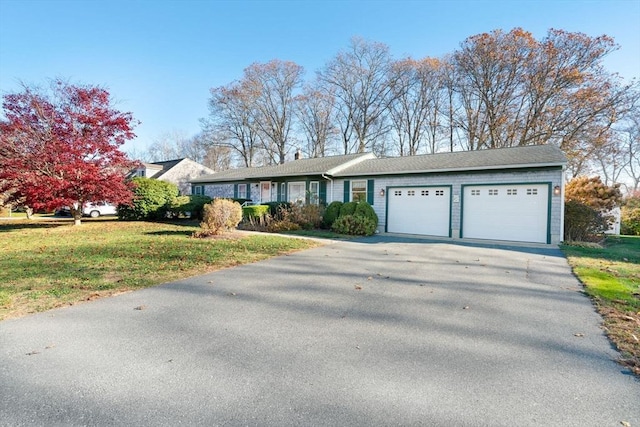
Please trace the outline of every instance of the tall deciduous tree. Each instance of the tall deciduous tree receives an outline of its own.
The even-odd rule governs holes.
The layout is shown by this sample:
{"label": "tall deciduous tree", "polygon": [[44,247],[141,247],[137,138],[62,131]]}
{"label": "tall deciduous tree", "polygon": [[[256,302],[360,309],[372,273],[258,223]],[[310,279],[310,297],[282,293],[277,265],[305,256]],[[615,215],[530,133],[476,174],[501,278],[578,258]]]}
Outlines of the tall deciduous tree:
{"label": "tall deciduous tree", "polygon": [[628,95],[632,85],[622,85],[618,76],[605,71],[601,63],[603,58],[617,48],[611,37],[603,36],[593,38],[581,33],[572,33],[553,29],[539,42],[529,33],[518,28],[506,33],[499,30],[467,38],[452,58],[456,73],[455,88],[464,116],[457,119],[458,125],[465,129],[467,149],[475,149],[551,143],[559,145],[568,155],[570,162],[569,168],[575,176],[584,172],[590,156],[608,139],[608,130],[617,119],[628,110],[631,104]]}
{"label": "tall deciduous tree", "polygon": [[426,58],[422,60],[406,59],[392,63],[391,76],[392,101],[390,105],[390,115],[399,150],[400,156],[419,154],[422,142],[426,142],[426,151],[430,153],[436,153],[441,134],[440,123],[441,109],[443,105],[444,85],[442,75],[442,66],[439,60],[431,58]]}
{"label": "tall deciduous tree", "polygon": [[332,93],[323,91],[315,86],[306,86],[301,94],[296,97],[296,109],[297,117],[307,142],[304,148],[305,154],[309,157],[313,158],[318,157],[323,157],[332,151],[334,139],[339,133],[334,123],[335,109],[335,98]]}
{"label": "tall deciduous tree", "polygon": [[389,129],[389,125],[387,121],[388,110],[392,94],[390,80],[391,56],[388,46],[358,38],[353,38],[349,47],[346,51],[340,53],[328,63],[324,69],[318,73],[318,79],[329,91],[333,91],[338,101],[337,106],[339,114],[344,153],[365,151],[375,149],[374,145],[385,136]]}
{"label": "tall deciduous tree", "polygon": [[255,118],[255,111],[256,93],[252,91],[242,82],[236,82],[228,85],[211,89],[211,97],[209,101],[209,115],[207,119],[203,120],[203,124],[207,138],[211,140],[213,145],[227,147],[235,152],[240,157],[242,165],[246,167],[256,166],[255,161],[260,149],[260,130]]}
{"label": "tall deciduous tree", "polygon": [[294,91],[302,84],[303,67],[289,61],[283,61],[275,59],[263,64],[256,62],[245,69],[242,83],[250,92],[254,100],[253,110],[254,120],[261,132],[265,148],[273,163],[284,163],[290,147],[290,134],[292,127],[294,115]]}
{"label": "tall deciduous tree", "polygon": [[135,165],[119,148],[126,141],[134,137],[132,129],[135,123],[131,113],[124,113],[113,109],[108,91],[94,86],[73,85],[57,79],[52,82],[48,91],[26,86],[22,92],[3,95],[3,106],[4,118],[0,124],[0,193],[6,191],[10,193],[10,201],[38,209],[43,208],[52,209],[67,205],[71,208],[76,225],[80,224],[83,204],[87,202],[106,201],[113,203],[129,203],[132,197],[130,185],[126,180],[126,175]]}

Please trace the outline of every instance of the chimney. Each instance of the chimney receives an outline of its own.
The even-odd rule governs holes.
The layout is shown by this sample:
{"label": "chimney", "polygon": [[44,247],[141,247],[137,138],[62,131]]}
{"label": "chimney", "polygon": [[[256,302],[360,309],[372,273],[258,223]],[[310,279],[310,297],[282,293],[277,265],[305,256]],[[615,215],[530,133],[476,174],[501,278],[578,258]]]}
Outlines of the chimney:
{"label": "chimney", "polygon": [[295,154],[294,157],[295,160],[297,160],[301,159],[302,155],[302,153],[300,149],[298,149]]}

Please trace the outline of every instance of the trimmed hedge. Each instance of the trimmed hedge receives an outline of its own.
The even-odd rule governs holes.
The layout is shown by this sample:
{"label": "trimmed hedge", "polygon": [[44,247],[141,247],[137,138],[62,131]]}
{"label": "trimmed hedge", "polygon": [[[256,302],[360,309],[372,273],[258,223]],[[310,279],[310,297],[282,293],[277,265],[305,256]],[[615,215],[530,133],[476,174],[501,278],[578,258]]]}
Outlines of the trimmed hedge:
{"label": "trimmed hedge", "polygon": [[266,205],[250,205],[248,206],[244,206],[242,209],[243,214],[243,218],[261,218],[269,212],[270,208]]}

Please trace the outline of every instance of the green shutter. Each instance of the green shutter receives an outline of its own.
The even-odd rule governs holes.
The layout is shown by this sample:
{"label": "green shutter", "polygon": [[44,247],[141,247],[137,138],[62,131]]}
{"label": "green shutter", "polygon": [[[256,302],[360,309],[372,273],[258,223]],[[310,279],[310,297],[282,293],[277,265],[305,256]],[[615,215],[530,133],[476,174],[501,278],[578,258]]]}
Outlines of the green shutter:
{"label": "green shutter", "polygon": [[326,205],[327,203],[326,197],[327,183],[326,181],[320,181],[319,186],[319,203],[322,205]]}
{"label": "green shutter", "polygon": [[238,184],[234,184],[233,193],[233,198],[238,198]]}
{"label": "green shutter", "polygon": [[350,201],[350,182],[349,180],[345,180],[344,183],[344,189],[343,202],[346,203]]}
{"label": "green shutter", "polygon": [[367,182],[367,202],[368,204],[373,206],[374,202],[374,180],[370,178]]}
{"label": "green shutter", "polygon": [[274,185],[276,185],[276,201],[281,201],[281,186],[279,182],[278,182]]}
{"label": "green shutter", "polygon": [[251,199],[251,185],[252,184],[248,183],[246,185],[246,199],[252,200]]}

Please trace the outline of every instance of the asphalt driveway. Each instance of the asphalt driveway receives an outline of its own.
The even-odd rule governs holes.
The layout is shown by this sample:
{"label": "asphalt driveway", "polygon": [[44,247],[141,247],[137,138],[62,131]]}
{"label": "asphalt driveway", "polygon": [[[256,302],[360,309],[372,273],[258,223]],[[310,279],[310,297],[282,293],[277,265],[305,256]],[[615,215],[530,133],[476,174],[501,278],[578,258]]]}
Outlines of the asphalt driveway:
{"label": "asphalt driveway", "polygon": [[640,382],[614,361],[617,357],[599,327],[600,320],[558,250],[551,249],[511,248],[431,242],[383,236],[354,242],[344,242],[114,297],[0,323],[0,425],[254,425],[277,426],[295,425],[592,426],[640,425]]}

